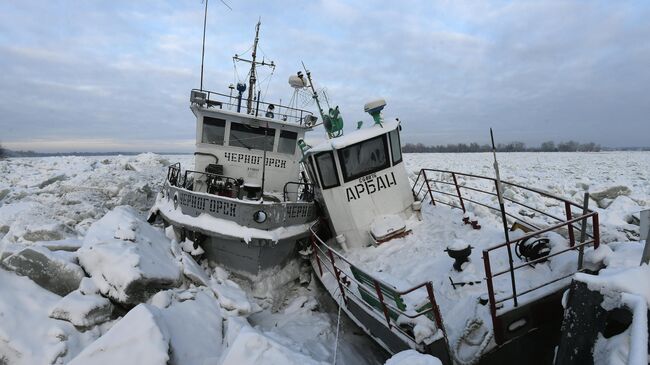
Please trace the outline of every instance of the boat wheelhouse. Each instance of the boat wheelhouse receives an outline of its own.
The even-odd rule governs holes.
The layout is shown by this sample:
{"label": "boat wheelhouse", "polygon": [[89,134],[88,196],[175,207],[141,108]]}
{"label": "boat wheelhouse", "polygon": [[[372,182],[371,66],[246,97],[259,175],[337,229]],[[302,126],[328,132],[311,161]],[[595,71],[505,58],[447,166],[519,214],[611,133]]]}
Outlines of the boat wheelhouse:
{"label": "boat wheelhouse", "polygon": [[[252,278],[267,270],[282,266],[290,259],[297,256],[298,246],[308,244],[309,227],[317,217],[312,188],[301,173],[300,159],[302,155],[297,143],[311,127],[316,119],[311,112],[292,107],[260,101],[259,91],[256,97],[250,91],[248,101],[242,97],[247,85],[240,83],[236,86],[238,95],[225,94],[199,89],[191,90],[189,106],[196,118],[196,146],[193,169],[182,169],[179,163],[169,166],[163,186],[150,213],[151,222],[157,217],[174,228],[181,240],[191,240],[196,250],[200,247],[207,259],[237,273]],[[274,65],[255,60],[256,36],[251,65],[249,90],[255,87],[255,65]],[[298,88],[294,79],[293,87]]]}
{"label": "boat wheelhouse", "polygon": [[399,121],[395,120],[370,127],[348,135],[333,139],[307,150],[303,161],[318,187],[318,192],[324,202],[337,202],[325,205],[331,225],[343,243],[349,247],[364,247],[372,243],[377,243],[399,234],[405,234],[405,222],[413,217],[414,213],[413,207],[414,201],[410,185],[403,162],[399,137]]}
{"label": "boat wheelhouse", "polygon": [[[343,137],[334,138],[306,150],[303,161],[316,190],[315,195],[323,211],[321,220],[312,226],[312,266],[318,278],[348,316],[390,353],[413,349],[436,355],[444,364],[499,363],[552,363],[562,318],[561,298],[573,274],[589,266],[582,252],[599,246],[598,214],[583,206],[540,190],[477,175],[443,170],[421,169],[409,179],[400,150],[400,121],[383,121],[379,113],[386,102],[380,101],[366,105],[376,122],[373,126],[357,130]],[[533,195],[545,203],[538,207],[530,202]]]}

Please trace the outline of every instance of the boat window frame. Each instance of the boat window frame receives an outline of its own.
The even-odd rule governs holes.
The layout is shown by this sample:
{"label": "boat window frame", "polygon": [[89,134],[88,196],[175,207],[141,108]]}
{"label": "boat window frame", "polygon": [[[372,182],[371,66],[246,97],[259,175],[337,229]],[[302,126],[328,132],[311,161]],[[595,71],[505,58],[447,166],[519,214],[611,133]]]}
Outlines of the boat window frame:
{"label": "boat window frame", "polygon": [[[401,147],[401,137],[399,131],[399,126],[387,134],[390,142],[392,165],[394,166],[402,162],[403,160],[403,153]],[[394,154],[393,139],[391,135],[393,135],[391,134],[395,133],[397,141],[397,145],[400,157],[398,161],[394,159]]]}
{"label": "boat window frame", "polygon": [[[280,129],[278,135],[277,149],[277,153],[287,154],[290,155],[294,155],[296,151],[297,142],[299,137],[298,132],[288,130]],[[289,138],[283,136],[283,134],[295,134],[295,138],[293,140],[293,145],[292,143],[293,148],[291,152],[281,151],[280,149],[282,142],[283,137],[286,141]]]}
{"label": "boat window frame", "polygon": [[[324,152],[317,153],[313,155],[313,161],[316,167],[318,174],[319,184],[323,190],[337,187],[341,185],[338,173],[337,165],[333,151],[322,151]],[[320,164],[318,158],[324,155],[329,155],[331,159],[334,170],[334,175],[336,179],[336,183],[331,185],[325,185],[323,181],[323,175]]]}
{"label": "boat window frame", "polygon": [[[383,134],[352,144],[338,150],[337,151],[341,170],[343,179],[346,183],[371,174],[385,169],[391,167],[391,163],[389,147],[389,143],[387,133],[383,133]],[[386,162],[381,166],[375,168],[371,170],[358,173],[347,178],[347,172],[345,164],[345,160],[342,155],[344,150],[369,141],[374,140],[379,138],[383,139],[384,153],[386,157]]]}
{"label": "boat window frame", "polygon": [[316,173],[315,167],[315,163],[311,155],[306,158],[305,168],[306,167],[307,174],[309,178],[312,183],[318,183],[318,177]]}
{"label": "boat window frame", "polygon": [[[226,119],[206,116],[203,116],[201,124],[201,136],[200,143],[221,146],[226,146],[228,122]],[[221,143],[217,143],[211,142],[205,140],[206,134],[206,125],[210,127],[222,128],[222,136]],[[214,124],[215,123],[223,123],[223,126],[219,126]]]}
{"label": "boat window frame", "polygon": [[[259,151],[274,152],[275,146],[276,145],[275,140],[277,134],[277,128],[269,127],[264,126],[254,127],[244,122],[230,121],[229,131],[228,138],[228,146],[233,147],[240,148],[244,148],[251,151]],[[243,127],[250,130],[255,130],[263,128],[268,131],[272,131],[274,134],[267,133],[266,135],[259,133],[252,133],[254,134],[258,134],[262,137],[266,137],[269,141],[270,145],[268,149],[263,146],[262,148],[258,148],[258,146],[253,146],[249,147],[245,146],[243,142],[235,140],[238,145],[233,145],[233,131],[237,133],[238,132],[246,133],[249,131],[244,131],[238,130],[239,126]]]}

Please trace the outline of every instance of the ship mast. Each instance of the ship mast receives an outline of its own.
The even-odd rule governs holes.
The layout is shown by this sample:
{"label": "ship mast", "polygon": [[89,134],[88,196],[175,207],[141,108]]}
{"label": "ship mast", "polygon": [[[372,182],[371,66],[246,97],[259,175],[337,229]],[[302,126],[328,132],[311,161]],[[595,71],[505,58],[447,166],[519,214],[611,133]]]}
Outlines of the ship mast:
{"label": "ship mast", "polygon": [[266,62],[263,60],[260,62],[256,61],[256,57],[258,44],[259,40],[259,31],[261,22],[259,19],[256,26],[256,30],[254,42],[252,50],[252,59],[250,60],[245,59],[241,58],[237,55],[232,58],[237,61],[241,61],[251,63],[250,75],[249,82],[247,102],[247,113],[250,114],[252,109],[252,105],[254,94],[255,84],[257,80],[256,71],[256,65],[269,66],[273,68],[275,67],[274,61]]}
{"label": "ship mast", "polygon": [[256,64],[256,55],[257,47],[259,39],[259,30],[261,22],[258,20],[256,27],[256,32],[252,52],[252,58],[250,74],[249,86],[247,104],[247,112],[250,113],[252,106],[252,100],[254,91],[254,87],[256,80],[256,70],[255,72]]}

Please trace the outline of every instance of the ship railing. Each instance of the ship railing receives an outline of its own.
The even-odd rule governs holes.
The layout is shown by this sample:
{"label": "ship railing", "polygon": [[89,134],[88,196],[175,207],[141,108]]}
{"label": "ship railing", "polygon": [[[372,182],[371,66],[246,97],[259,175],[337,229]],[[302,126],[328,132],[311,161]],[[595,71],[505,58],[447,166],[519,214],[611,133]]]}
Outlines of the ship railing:
{"label": "ship railing", "polygon": [[166,180],[173,186],[179,186],[179,181],[181,177],[181,166],[180,161],[169,166],[168,169]]}
{"label": "ship railing", "polygon": [[[238,197],[240,185],[237,180],[231,177],[205,172],[190,170],[181,171],[181,167],[180,162],[169,166],[167,176],[167,181],[173,186],[195,191],[200,191],[215,195],[234,197]],[[203,185],[201,188],[197,185]]]}
{"label": "ship railing", "polygon": [[[565,222],[532,232],[513,240],[506,241],[483,250],[482,255],[484,263],[490,308],[490,312],[492,319],[496,342],[500,345],[503,341],[503,326],[502,322],[498,317],[497,310],[501,304],[511,300],[514,307],[520,306],[519,298],[530,293],[534,292],[571,277],[576,273],[585,270],[578,264],[575,270],[570,270],[568,274],[565,274],[558,277],[549,278],[538,285],[528,287],[524,290],[518,291],[516,286],[515,271],[523,269],[550,259],[553,257],[582,250],[587,246],[592,244],[595,250],[599,247],[599,229],[598,214],[595,212],[590,212],[585,215],[571,219]],[[490,259],[490,253],[497,250],[506,250],[511,257],[512,246],[518,241],[529,239],[565,226],[571,231],[573,224],[584,219],[590,219],[592,223],[594,238],[583,241],[579,243],[570,243],[569,247],[552,252],[545,256],[515,265],[512,259],[509,259],[508,267],[495,272],[493,270]],[[509,273],[511,285],[511,294],[501,297],[497,297],[495,293],[494,284],[495,278]]]}
{"label": "ship railing", "polygon": [[[513,193],[521,193],[528,198],[543,199],[546,207],[555,209],[553,213],[533,207],[530,203],[520,201],[515,194],[505,194],[503,205],[498,204],[498,184],[495,178],[437,169],[421,169],[413,185],[412,191],[415,198],[424,202],[428,200],[432,205],[441,204],[456,208],[468,213],[470,206],[486,208],[510,219],[514,228],[516,223],[525,229],[526,233],[507,240],[483,250],[483,257],[487,290],[496,343],[500,344],[504,341],[502,325],[497,313],[498,307],[503,307],[505,302],[511,302],[513,307],[519,307],[521,297],[571,277],[577,272],[582,271],[582,254],[586,246],[592,245],[596,250],[600,243],[599,221],[597,213],[588,209],[588,199],[581,205],[545,191],[509,182],[501,181],[502,190],[510,189]],[[539,284],[518,292],[515,272],[559,255],[568,254],[578,251],[578,261],[574,269],[558,277],[548,278]],[[526,260],[518,264],[514,264],[512,252],[519,243],[549,232],[555,232],[565,237],[568,242],[568,247],[550,253],[546,256],[531,260]],[[512,293],[502,297],[496,297],[494,286],[495,279],[508,273]],[[499,254],[508,254],[508,267],[494,270],[490,254],[497,250],[506,251]],[[466,215],[466,224],[475,219]],[[532,220],[537,214],[540,219]],[[580,235],[576,239],[576,229]],[[508,227],[510,222],[505,222]]]}
{"label": "ship railing", "polygon": [[[307,117],[311,118],[314,114],[306,110],[299,109],[277,104],[254,100],[251,110],[247,110],[246,102],[243,98],[238,112],[238,100],[237,96],[230,95],[206,90],[192,89],[192,95],[199,93],[206,93],[206,98],[201,100],[201,104],[209,108],[213,108],[224,109],[249,115],[269,117],[269,118],[301,125],[305,123]],[[272,111],[268,110],[271,105],[273,106]],[[192,102],[198,102],[195,98]]]}
{"label": "ship railing", "polygon": [[[355,298],[355,302],[366,307],[383,319],[387,328],[408,338],[415,343],[417,342],[413,333],[402,327],[403,324],[420,317],[425,316],[435,323],[437,329],[439,329],[447,347],[448,345],[447,335],[439,308],[436,301],[432,282],[428,281],[404,290],[400,290],[387,283],[368,274],[363,273],[363,279],[355,278],[354,271],[363,272],[343,255],[326,243],[318,234],[319,220],[309,228],[311,232],[312,259],[318,268],[318,273],[321,277],[328,271],[337,282],[339,295],[343,301],[338,304],[347,306],[351,296]],[[426,292],[426,303],[421,304],[418,308],[408,308],[401,297],[419,290]],[[346,265],[349,271],[344,270]],[[377,304],[375,307],[370,302]],[[353,290],[356,285],[357,291]]]}
{"label": "ship railing", "polygon": [[310,202],[314,200],[314,183],[298,182],[287,182],[283,188],[283,201],[301,201]]}

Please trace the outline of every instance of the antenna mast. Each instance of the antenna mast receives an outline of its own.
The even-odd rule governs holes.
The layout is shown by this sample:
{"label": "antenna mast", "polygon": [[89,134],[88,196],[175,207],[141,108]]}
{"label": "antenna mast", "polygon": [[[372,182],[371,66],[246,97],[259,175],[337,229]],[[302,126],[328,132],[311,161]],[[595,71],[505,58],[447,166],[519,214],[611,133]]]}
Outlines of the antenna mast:
{"label": "antenna mast", "polygon": [[205,0],[204,22],[203,27],[203,33],[202,48],[201,65],[200,86],[200,90],[203,91],[203,84],[204,64],[205,44],[206,28],[207,20],[208,0]]}
{"label": "antenna mast", "polygon": [[303,68],[304,69],[308,79],[310,88],[311,88],[312,92],[312,96],[316,103],[320,114],[323,121],[325,120],[325,116],[320,104],[319,98],[311,78],[311,74],[309,70],[308,71],[304,63],[304,62],[301,61]]}
{"label": "antenna mast", "polygon": [[[501,217],[504,231],[504,235],[506,240],[509,259],[511,267],[513,262],[512,253],[510,245],[509,233],[507,220],[506,216],[504,200],[503,195],[503,190],[500,177],[498,164],[496,154],[496,146],[495,146],[492,128],[490,128],[490,135],[491,139],[493,156],[494,160],[493,166],[495,170],[496,178],[495,182],[497,195],[500,208]],[[511,269],[510,273],[512,285],[513,297],[514,306],[517,308],[518,304],[515,284],[514,273]]]}
{"label": "antenna mast", "polygon": [[256,82],[256,52],[259,39],[259,31],[261,23],[259,19],[256,28],[256,32],[252,52],[252,60],[251,65],[249,85],[247,105],[247,110],[250,114],[252,106],[252,101],[254,90],[254,86]]}
{"label": "antenna mast", "polygon": [[268,62],[268,63],[263,60],[262,62],[256,62],[256,55],[259,38],[259,31],[261,23],[259,19],[256,28],[256,32],[253,46],[252,51],[252,60],[240,58],[237,54],[232,58],[237,61],[241,61],[251,63],[250,75],[248,92],[247,105],[247,113],[250,114],[252,110],[252,103],[254,94],[254,90],[255,84],[257,80],[256,73],[256,65],[269,66],[275,69],[275,65],[273,61]]}

